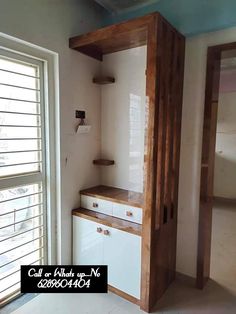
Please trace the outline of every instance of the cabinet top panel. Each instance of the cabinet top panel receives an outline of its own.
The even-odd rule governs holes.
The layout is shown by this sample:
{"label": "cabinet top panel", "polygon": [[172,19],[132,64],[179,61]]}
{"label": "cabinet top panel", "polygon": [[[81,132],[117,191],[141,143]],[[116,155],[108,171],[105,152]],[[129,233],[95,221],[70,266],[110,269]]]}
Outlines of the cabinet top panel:
{"label": "cabinet top panel", "polygon": [[143,205],[143,194],[141,193],[136,192],[122,189],[108,186],[100,185],[101,186],[97,186],[83,190],[79,193],[82,195],[86,195],[103,199],[116,202],[119,203],[133,206],[141,208]]}
{"label": "cabinet top panel", "polygon": [[148,31],[148,27],[159,15],[159,13],[155,12],[142,17],[137,18],[124,22],[105,27],[86,34],[81,35],[73,37],[69,39],[69,47],[98,60],[102,61],[103,55],[144,45],[147,43]]}

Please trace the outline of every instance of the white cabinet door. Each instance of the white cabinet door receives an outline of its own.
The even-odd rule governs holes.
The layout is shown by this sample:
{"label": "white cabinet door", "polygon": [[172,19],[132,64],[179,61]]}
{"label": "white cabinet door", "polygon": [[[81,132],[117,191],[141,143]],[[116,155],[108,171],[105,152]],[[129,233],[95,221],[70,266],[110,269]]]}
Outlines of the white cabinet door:
{"label": "white cabinet door", "polygon": [[104,235],[104,263],[108,265],[108,283],[112,286],[140,300],[141,264],[141,237],[136,235],[132,234],[116,229],[108,227],[104,228],[108,231],[108,235]]}
{"label": "white cabinet door", "polygon": [[73,216],[73,264],[84,265],[100,265],[104,264],[103,261],[103,247],[104,237],[103,232],[99,233],[97,229],[103,227],[103,225],[98,224],[92,221],[75,216]]}

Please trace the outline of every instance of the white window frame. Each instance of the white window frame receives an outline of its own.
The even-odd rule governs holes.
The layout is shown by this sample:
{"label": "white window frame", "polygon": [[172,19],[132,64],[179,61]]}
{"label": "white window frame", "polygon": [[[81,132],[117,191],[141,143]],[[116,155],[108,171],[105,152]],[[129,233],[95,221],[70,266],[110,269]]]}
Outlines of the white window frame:
{"label": "white window frame", "polygon": [[[60,120],[59,97],[59,66],[58,54],[46,49],[13,37],[0,32],[0,49],[4,50],[9,55],[13,53],[33,59],[41,61],[43,64],[43,68],[44,96],[45,136],[47,140],[45,144],[46,176],[46,188],[47,202],[46,206],[47,210],[47,246],[48,250],[47,255],[47,260],[48,264],[61,264],[61,181],[60,152]],[[20,184],[20,177],[10,178],[8,179],[12,181],[12,186],[22,185]],[[4,179],[1,184],[1,189],[8,188],[10,182]],[[29,175],[29,184],[31,179]],[[23,183],[27,183],[25,179]]]}

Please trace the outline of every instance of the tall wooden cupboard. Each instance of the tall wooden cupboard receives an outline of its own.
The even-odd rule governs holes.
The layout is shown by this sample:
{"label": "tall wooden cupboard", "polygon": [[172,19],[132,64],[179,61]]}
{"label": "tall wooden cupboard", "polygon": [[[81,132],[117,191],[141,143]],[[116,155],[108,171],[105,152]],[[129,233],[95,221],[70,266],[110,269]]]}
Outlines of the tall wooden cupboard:
{"label": "tall wooden cupboard", "polygon": [[[158,13],[154,13],[145,16],[96,30],[90,33],[70,38],[69,47],[100,61],[108,54],[135,48],[146,45],[146,68],[145,143],[143,158],[143,192],[132,192],[119,186],[107,187],[102,185],[81,192],[81,208],[73,210],[74,224],[74,244],[73,249],[76,263],[108,263],[111,267],[110,279],[111,290],[132,301],[138,303],[143,310],[150,312],[155,304],[175,278],[178,194],[182,98],[184,66],[185,38]],[[96,248],[84,255],[82,251],[77,250],[77,246],[88,245],[88,237],[92,235],[92,230],[96,230]],[[118,265],[109,255],[109,250],[113,250],[115,246],[120,253],[126,255]],[[111,168],[116,160],[94,159],[94,165]],[[115,78],[105,76],[98,78],[94,78],[94,83],[102,84],[115,83]],[[116,273],[122,273],[122,269],[128,269],[127,278],[122,280],[120,275],[117,279]],[[118,249],[121,242],[127,244],[123,251]],[[132,274],[132,267],[137,267],[136,271]],[[129,250],[133,259],[129,260]],[[129,272],[132,276],[129,281]]]}

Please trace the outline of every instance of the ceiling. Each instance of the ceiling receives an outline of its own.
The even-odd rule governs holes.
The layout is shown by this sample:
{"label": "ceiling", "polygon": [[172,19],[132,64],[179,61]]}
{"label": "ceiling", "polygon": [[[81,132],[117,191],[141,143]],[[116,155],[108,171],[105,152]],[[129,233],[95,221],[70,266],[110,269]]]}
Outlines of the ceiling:
{"label": "ceiling", "polygon": [[126,12],[129,10],[135,10],[151,4],[157,3],[157,2],[161,0],[93,0],[102,6],[107,10],[112,13],[119,13]]}
{"label": "ceiling", "polygon": [[106,9],[104,15],[103,26],[109,25],[157,11],[161,13],[166,19],[182,33],[186,36],[190,36],[203,33],[217,30],[234,26],[236,26],[236,0],[94,0]]}

